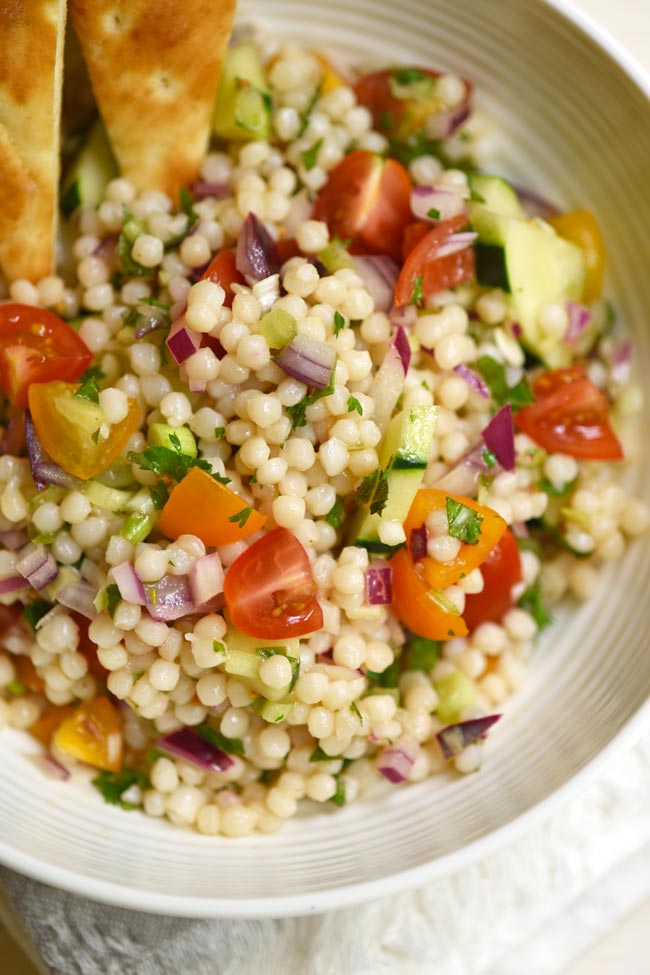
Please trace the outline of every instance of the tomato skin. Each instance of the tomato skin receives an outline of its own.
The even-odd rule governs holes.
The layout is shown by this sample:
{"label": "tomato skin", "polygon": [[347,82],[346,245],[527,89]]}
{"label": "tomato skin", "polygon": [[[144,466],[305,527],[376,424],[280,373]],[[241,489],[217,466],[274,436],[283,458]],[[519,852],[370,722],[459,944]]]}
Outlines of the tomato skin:
{"label": "tomato skin", "polygon": [[[133,433],[139,428],[142,417],[141,407],[133,400],[129,399],[129,412],[124,420],[110,427],[109,437],[94,443],[93,434],[102,422],[103,412],[97,405],[84,400],[75,399],[74,394],[79,387],[75,384],[54,381],[49,383],[34,383],[29,387],[28,400],[34,428],[46,453],[67,472],[85,481],[105,469],[119,456]],[[85,415],[92,421],[90,425],[79,422],[78,418]],[[66,416],[66,410],[76,411],[76,416],[72,413]]]}
{"label": "tomato skin", "polygon": [[466,635],[468,631],[462,616],[446,612],[432,601],[427,594],[432,587],[424,580],[417,570],[405,548],[401,548],[391,559],[393,600],[392,607],[400,622],[417,635],[436,640],[445,640]]}
{"label": "tomato skin", "polygon": [[253,637],[276,640],[300,636],[319,630],[323,624],[322,610],[315,596],[316,589],[307,553],[292,533],[283,528],[276,528],[258,540],[236,559],[225,574],[224,595],[233,624],[242,632]]}
{"label": "tomato skin", "polygon": [[402,248],[402,258],[405,261],[418,243],[429,233],[432,225],[419,221],[408,225],[404,230]]}
{"label": "tomato skin", "polygon": [[231,308],[235,295],[232,284],[246,284],[242,274],[237,270],[235,253],[232,248],[221,248],[201,276],[200,280],[208,280],[218,284],[223,288],[226,294],[224,305]]}
{"label": "tomato skin", "polygon": [[492,621],[498,622],[512,605],[511,589],[522,580],[522,569],[518,546],[511,531],[507,528],[500,540],[480,566],[484,581],[484,589],[479,593],[466,595],[463,617],[471,633],[481,622]]}
{"label": "tomato skin", "polygon": [[601,295],[605,266],[606,255],[604,242],[598,222],[593,212],[584,209],[569,212],[552,217],[549,221],[561,237],[575,244],[583,251],[586,267],[586,274],[583,295],[583,299],[587,304],[593,301]]}
{"label": "tomato skin", "polygon": [[49,311],[32,306],[15,303],[0,304],[0,385],[4,393],[13,405],[23,408],[27,406],[29,386],[33,383],[54,380],[73,381],[79,378],[91,363],[92,355],[81,339],[67,323]]}
{"label": "tomato skin", "polygon": [[411,180],[403,165],[393,159],[386,159],[367,150],[358,149],[346,156],[332,171],[327,182],[318,195],[313,212],[314,219],[327,221],[331,235],[351,241],[350,253],[385,254],[398,261],[401,257],[402,236],[405,226],[413,220],[410,205]]}
{"label": "tomato skin", "polygon": [[515,416],[515,422],[518,428],[548,452],[561,452],[579,459],[592,460],[623,460],[623,449],[609,422],[610,403],[606,395],[588,379],[582,366],[574,366],[566,369],[552,370],[542,374],[533,385],[536,402],[519,411]]}
{"label": "tomato skin", "polygon": [[49,748],[52,738],[63,721],[71,717],[74,713],[74,707],[69,705],[64,706],[50,706],[38,720],[34,724],[29,727],[29,733],[45,746]]}
{"label": "tomato skin", "polygon": [[471,247],[456,253],[441,257],[436,257],[437,251],[445,239],[467,224],[467,216],[459,215],[439,223],[417,242],[406,258],[396,285],[394,302],[397,307],[411,303],[417,276],[422,276],[422,294],[425,299],[441,291],[455,286],[473,277],[474,271],[474,254]]}

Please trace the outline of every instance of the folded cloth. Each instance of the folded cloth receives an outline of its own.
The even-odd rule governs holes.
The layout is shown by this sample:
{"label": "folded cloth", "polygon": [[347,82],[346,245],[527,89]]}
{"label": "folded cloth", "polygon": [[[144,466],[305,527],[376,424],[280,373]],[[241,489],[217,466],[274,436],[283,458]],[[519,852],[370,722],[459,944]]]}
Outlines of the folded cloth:
{"label": "folded cloth", "polygon": [[562,809],[513,843],[450,876],[430,883],[425,888],[356,907],[302,919],[235,921],[208,921],[155,916],[99,904],[0,869],[0,882],[53,975],[428,975],[560,975],[566,964],[645,897],[650,896],[650,728],[632,748],[617,756],[598,780]]}

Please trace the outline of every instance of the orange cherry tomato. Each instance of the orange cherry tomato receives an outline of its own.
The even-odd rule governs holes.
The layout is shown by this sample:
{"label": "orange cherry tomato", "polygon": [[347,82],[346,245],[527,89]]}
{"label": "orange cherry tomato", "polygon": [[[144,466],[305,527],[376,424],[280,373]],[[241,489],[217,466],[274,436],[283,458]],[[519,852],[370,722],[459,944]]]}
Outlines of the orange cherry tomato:
{"label": "orange cherry tomato", "polygon": [[36,432],[44,449],[56,463],[69,473],[86,480],[107,468],[121,453],[131,436],[139,427],[142,417],[141,407],[133,400],[129,400],[129,412],[124,420],[108,427],[108,436],[104,437],[101,427],[106,426],[104,413],[99,404],[74,396],[79,385],[56,381],[48,383],[34,383],[29,388],[29,407]]}
{"label": "orange cherry tomato", "polygon": [[45,746],[49,747],[53,737],[59,727],[63,721],[71,717],[74,713],[74,707],[70,705],[64,706],[50,706],[44,713],[29,729],[29,733]]}
{"label": "orange cherry tomato", "polygon": [[566,369],[551,370],[540,375],[533,385],[536,402],[519,411],[515,416],[515,425],[541,447],[549,452],[561,452],[580,459],[593,460],[619,460],[623,458],[623,449],[609,422],[610,404],[606,395],[588,379],[582,366],[574,366]]}
{"label": "orange cherry tomato", "polygon": [[77,705],[72,714],[61,722],[54,735],[53,742],[56,747],[68,755],[97,768],[117,772],[122,768],[123,744],[121,721],[117,710],[107,697],[97,697]]}
{"label": "orange cherry tomato", "polygon": [[347,84],[346,80],[342,76],[325,55],[318,51],[314,51],[313,55],[320,64],[323,70],[320,86],[320,91],[321,95],[326,93],[336,88]]}
{"label": "orange cherry tomato", "polygon": [[446,508],[447,497],[477,512],[482,517],[477,544],[462,543],[458,556],[445,564],[427,556],[418,561],[418,570],[429,585],[437,589],[443,589],[455,584],[483,563],[485,559],[502,537],[507,527],[505,520],[494,511],[470,498],[449,494],[439,489],[420,489],[416,495],[404,525],[408,545],[413,530],[421,528],[425,523],[428,515],[437,510]]}
{"label": "orange cherry tomato", "polygon": [[435,602],[431,595],[432,586],[426,581],[413,563],[406,549],[402,547],[390,560],[392,571],[392,590],[393,594],[392,607],[400,622],[415,634],[435,640],[445,640],[466,635],[468,630],[461,615],[448,612]]}
{"label": "orange cherry tomato", "polygon": [[286,528],[276,528],[249,547],[230,567],[225,575],[224,592],[227,607],[234,625],[242,632],[253,637],[276,640],[301,636],[319,630],[323,624],[322,610],[316,598],[316,588],[307,554],[300,542]]}
{"label": "orange cherry tomato", "polygon": [[221,248],[201,276],[201,280],[208,280],[218,284],[223,288],[226,294],[224,304],[230,308],[235,295],[232,284],[246,284],[245,279],[237,269],[234,249],[229,248]]}
{"label": "orange cherry tomato", "polygon": [[413,299],[417,279],[421,278],[422,297],[425,299],[441,291],[455,286],[473,277],[474,271],[474,254],[471,247],[447,256],[437,257],[438,250],[447,237],[461,229],[467,222],[465,215],[458,215],[438,224],[419,240],[407,256],[396,284],[394,301],[396,306],[409,304]]}
{"label": "orange cherry tomato", "polygon": [[485,586],[481,592],[467,595],[463,615],[470,633],[482,622],[491,621],[498,622],[512,605],[512,588],[522,580],[522,570],[518,547],[515,539],[510,530],[506,529],[500,540],[482,563],[480,567]]}
{"label": "orange cherry tomato", "polygon": [[384,158],[367,150],[358,149],[346,156],[332,171],[327,182],[317,197],[313,213],[314,219],[326,221],[331,234],[351,242],[350,253],[386,254],[400,261],[404,227],[413,220],[410,205],[411,180],[404,166],[395,160]]}
{"label": "orange cherry tomato", "polygon": [[13,405],[23,407],[27,406],[28,390],[32,383],[43,383],[54,379],[72,381],[78,379],[88,367],[92,359],[92,354],[78,335],[67,323],[49,311],[32,306],[15,303],[0,304],[0,384],[4,393]]}
{"label": "orange cherry tomato", "polygon": [[198,467],[194,467],[174,488],[162,511],[157,528],[169,538],[175,539],[184,534],[196,534],[206,545],[215,546],[230,544],[241,540],[260,530],[266,522],[266,518],[249,505],[239,496]]}
{"label": "orange cherry tomato", "polygon": [[43,680],[37,673],[34,665],[29,657],[23,656],[19,656],[12,659],[18,680],[34,693],[43,693],[45,685]]}
{"label": "orange cherry tomato", "polygon": [[583,293],[583,299],[586,303],[590,303],[601,295],[603,278],[605,269],[605,247],[604,242],[597,219],[591,211],[583,209],[569,212],[552,217],[549,221],[561,237],[575,244],[583,251],[586,267],[586,274]]}

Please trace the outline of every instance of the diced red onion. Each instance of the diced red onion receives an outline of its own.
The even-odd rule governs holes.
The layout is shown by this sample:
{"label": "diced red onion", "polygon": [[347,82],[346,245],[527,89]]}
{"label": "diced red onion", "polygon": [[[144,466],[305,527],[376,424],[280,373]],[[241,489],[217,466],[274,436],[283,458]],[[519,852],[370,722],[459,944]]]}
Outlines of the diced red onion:
{"label": "diced red onion", "polygon": [[510,330],[514,338],[518,340],[523,336],[523,330],[521,324],[517,322],[513,322],[510,326]]}
{"label": "diced red onion", "polygon": [[452,234],[439,246],[436,252],[436,258],[446,257],[463,251],[474,244],[478,237],[478,233],[471,231],[464,231],[464,232]]}
{"label": "diced red onion", "polygon": [[92,621],[97,615],[97,610],[93,603],[97,593],[96,589],[87,582],[81,580],[67,583],[56,596],[59,603],[67,608],[79,613]]}
{"label": "diced red onion", "polygon": [[166,340],[166,345],[175,362],[180,365],[200,348],[201,344],[202,335],[188,328],[185,321],[185,316],[181,315],[172,325],[168,336]]}
{"label": "diced red onion", "polygon": [[380,255],[353,256],[354,269],[363,282],[365,288],[373,299],[376,311],[388,312],[392,306],[395,286],[399,275],[399,269],[396,263],[389,257]]}
{"label": "diced red onion", "polygon": [[414,764],[418,749],[417,744],[409,739],[402,739],[397,743],[382,749],[378,756],[377,768],[380,773],[392,783],[398,783],[406,780]]}
{"label": "diced red onion", "polygon": [[463,363],[454,367],[453,371],[464,380],[470,387],[473,390],[486,399],[490,399],[490,392],[488,386],[480,375]]}
{"label": "diced red onion", "polygon": [[32,760],[37,767],[49,777],[61,781],[66,781],[70,779],[71,775],[70,771],[60,762],[48,753],[41,753],[32,756]]}
{"label": "diced red onion", "polygon": [[496,714],[462,722],[448,726],[437,733],[437,738],[445,758],[449,759],[458,755],[466,748],[475,742],[485,738],[490,728],[501,718],[502,714]]}
{"label": "diced red onion", "polygon": [[236,248],[236,268],[246,279],[249,285],[280,271],[281,263],[277,247],[275,242],[262,222],[252,211],[247,216],[239,235]]}
{"label": "diced red onion", "polygon": [[388,316],[391,323],[396,326],[400,326],[406,329],[411,328],[417,322],[417,308],[413,305],[404,305],[399,307],[395,307],[391,309]]}
{"label": "diced red onion", "polygon": [[23,547],[30,541],[25,531],[18,529],[11,529],[6,531],[0,532],[0,543],[6,550],[15,551]]}
{"label": "diced red onion", "polygon": [[575,346],[589,325],[592,319],[591,312],[587,308],[580,304],[571,300],[567,300],[566,307],[569,317],[568,324],[563,339],[564,343],[571,348]]}
{"label": "diced red onion", "polygon": [[74,489],[80,485],[81,481],[64,470],[50,458],[43,448],[36,432],[29,411],[25,411],[25,437],[29,461],[33,479],[39,491],[43,490],[49,483],[70,489]]}
{"label": "diced red onion", "polygon": [[135,339],[139,340],[151,333],[166,327],[164,316],[160,313],[151,312],[153,313],[146,315],[137,328],[135,332]]}
{"label": "diced red onion", "polygon": [[365,577],[365,588],[366,602],[370,605],[390,605],[392,602],[392,570],[390,566],[384,562],[377,561],[370,564]]}
{"label": "diced red onion", "polygon": [[[410,204],[413,215],[418,219],[434,224],[464,213],[466,209],[466,202],[461,192],[448,188],[437,188],[426,186],[416,186],[411,190]],[[430,211],[437,211],[439,216],[435,217],[429,216]]]}
{"label": "diced red onion", "polygon": [[412,530],[409,541],[409,550],[413,561],[419,561],[427,556],[427,550],[428,534],[426,526],[422,525],[421,527]]}
{"label": "diced red onion", "polygon": [[280,296],[280,277],[277,272],[255,283],[252,288],[253,294],[257,300],[263,313],[270,310],[273,306],[275,302]]}
{"label": "diced red onion", "polygon": [[528,538],[530,534],[527,524],[524,522],[514,522],[510,524],[510,529],[515,537],[521,539]]}
{"label": "diced red onion", "polygon": [[400,325],[397,329],[392,339],[392,344],[396,350],[400,357],[405,376],[407,374],[411,359],[411,351],[407,335],[404,328]]}
{"label": "diced red onion", "polygon": [[93,255],[108,261],[112,260],[115,256],[119,237],[118,233],[113,233],[104,238],[95,248],[93,251]]}
{"label": "diced red onion", "polygon": [[0,594],[5,594],[27,588],[28,584],[25,578],[21,575],[13,575],[0,580]]}
{"label": "diced red onion", "polygon": [[58,577],[58,569],[54,558],[44,545],[32,542],[20,551],[16,566],[17,572],[21,574],[33,588],[39,591],[43,589]]}
{"label": "diced red onion", "polygon": [[538,216],[546,220],[558,215],[561,211],[558,207],[543,196],[538,193],[516,183],[510,183],[524,205],[526,211],[529,216]]}
{"label": "diced red onion", "polygon": [[144,585],[145,599],[146,605],[150,615],[156,620],[168,622],[181,618],[195,611],[195,606],[192,600],[189,582],[187,576],[177,576],[167,575],[152,585]]}
{"label": "diced red onion", "polygon": [[615,383],[623,384],[628,381],[630,374],[633,347],[632,342],[628,339],[624,339],[619,342],[615,348],[612,362],[611,377]]}
{"label": "diced red onion", "polygon": [[206,391],[207,383],[203,380],[190,379],[188,384],[190,392],[195,393],[202,393]]}
{"label": "diced red onion", "polygon": [[202,769],[223,772],[230,768],[234,763],[232,758],[224,752],[213,745],[196,732],[188,728],[181,728],[157,740],[155,747],[161,751],[182,759]]}
{"label": "diced red onion", "polygon": [[428,120],[426,128],[428,136],[435,139],[444,139],[450,137],[469,117],[471,110],[470,102],[472,89],[471,83],[462,78],[465,88],[465,95],[461,102],[451,110],[439,113]]}
{"label": "diced red onion", "polygon": [[383,362],[374,377],[370,392],[371,397],[375,405],[373,416],[373,421],[383,433],[388,425],[396,404],[403,389],[405,376],[403,361],[394,343],[390,342]]}
{"label": "diced red onion", "polygon": [[196,607],[201,606],[223,591],[224,571],[219,555],[216,553],[198,558],[191,567],[189,575],[189,586],[192,600]]}
{"label": "diced red onion", "polygon": [[478,444],[468,450],[451,469],[439,478],[432,486],[439,489],[444,490],[452,494],[459,494],[472,497],[476,495],[480,476],[485,475],[497,475],[503,470],[497,461],[491,469],[487,466],[484,456],[485,446],[482,439]]}
{"label": "diced red onion", "polygon": [[231,188],[227,182],[218,182],[197,180],[190,184],[189,189],[195,200],[203,200],[209,197],[214,197],[218,199],[222,199],[228,197],[231,192]]}
{"label": "diced red onion", "polygon": [[515,466],[515,455],[514,432],[511,408],[510,403],[507,403],[496,413],[482,432],[482,438],[487,447],[495,456],[500,465],[506,470],[513,470]]}
{"label": "diced red onion", "polygon": [[336,358],[336,354],[333,348],[321,342],[302,336],[296,336],[288,345],[284,347],[276,357],[275,362],[286,373],[299,381],[317,389],[324,389],[329,385]]}
{"label": "diced red onion", "polygon": [[126,561],[114,566],[111,570],[112,577],[119,590],[121,598],[130,603],[142,606],[146,604],[145,593],[143,585],[130,562]]}

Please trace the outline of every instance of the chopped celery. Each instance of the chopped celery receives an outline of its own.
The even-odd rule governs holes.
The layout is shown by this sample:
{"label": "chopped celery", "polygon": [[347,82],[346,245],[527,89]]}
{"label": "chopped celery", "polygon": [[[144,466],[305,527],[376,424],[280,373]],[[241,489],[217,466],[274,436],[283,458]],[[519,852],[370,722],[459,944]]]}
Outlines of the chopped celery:
{"label": "chopped celery", "polygon": [[173,427],[169,425],[161,423],[154,423],[149,427],[148,436],[148,444],[154,446],[163,446],[169,448],[174,448],[175,444],[171,437],[176,437],[181,447],[175,446],[182,453],[192,457],[198,457],[198,451],[196,441],[191,431],[186,427]]}
{"label": "chopped celery", "polygon": [[100,508],[115,513],[122,511],[126,505],[133,497],[133,492],[121,490],[107,486],[92,479],[85,484],[84,493],[90,502]]}
{"label": "chopped celery", "polygon": [[354,263],[352,258],[349,254],[347,248],[338,238],[333,238],[325,248],[318,253],[318,259],[330,274],[334,274],[338,270],[354,267]]}
{"label": "chopped celery", "polygon": [[120,535],[126,539],[134,545],[145,540],[152,530],[154,526],[153,520],[148,514],[137,512],[132,512],[126,519],[120,530]]}
{"label": "chopped celery", "polygon": [[150,493],[145,487],[134,495],[125,505],[125,510],[131,512],[137,512],[145,514],[150,514],[154,512],[155,506]]}
{"label": "chopped celery", "polygon": [[297,333],[297,323],[295,318],[285,310],[279,308],[266,313],[260,321],[260,332],[270,348],[278,350],[283,348],[290,343]]}
{"label": "chopped celery", "polygon": [[258,697],[252,703],[253,710],[269,723],[279,723],[285,720],[293,709],[294,702],[290,701],[269,701],[262,697]]}
{"label": "chopped celery", "polygon": [[30,506],[34,509],[45,503],[50,502],[56,504],[60,503],[66,495],[66,489],[59,486],[51,485],[33,496],[29,502]]}
{"label": "chopped celery", "polygon": [[257,681],[261,659],[253,653],[243,650],[235,650],[228,647],[228,655],[224,667],[225,671],[230,674],[244,679],[250,681]]}

